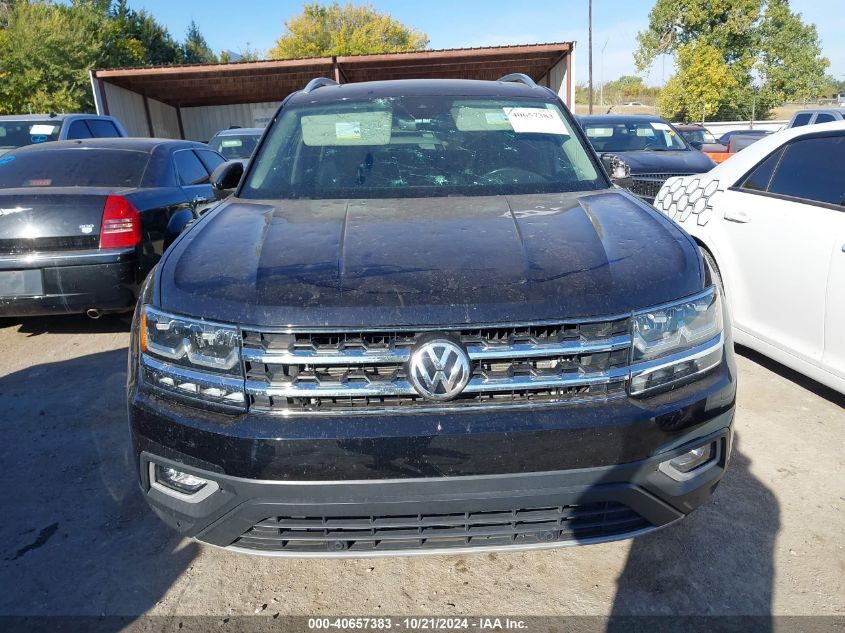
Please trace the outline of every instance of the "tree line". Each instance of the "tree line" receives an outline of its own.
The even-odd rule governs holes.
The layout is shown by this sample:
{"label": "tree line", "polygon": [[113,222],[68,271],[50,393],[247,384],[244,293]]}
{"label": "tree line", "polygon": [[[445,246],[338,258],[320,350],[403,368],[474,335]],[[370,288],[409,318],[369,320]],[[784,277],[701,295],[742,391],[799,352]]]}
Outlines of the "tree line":
{"label": "tree line", "polygon": [[[817,29],[790,8],[789,0],[655,0],[646,29],[639,33],[635,62],[639,72],[648,69],[660,54],[674,56],[676,71],[663,88],[647,87],[637,76],[622,76],[594,92],[594,104],[602,97],[608,106],[635,100],[657,104],[662,115],[673,120],[765,118],[772,107],[787,101],[800,101],[845,91],[845,86],[825,73],[830,61],[822,55]],[[95,68],[234,61],[228,51],[216,55],[192,20],[183,39],[178,41],[148,11],[131,9],[126,0],[0,0],[0,113],[92,110],[93,106],[88,71]],[[366,5],[305,3],[302,13],[286,21],[280,38],[267,54],[245,46],[237,59],[252,60],[266,57],[281,59],[421,50],[428,46],[428,36]],[[576,87],[576,101],[584,102],[584,89]]]}
{"label": "tree line", "polygon": [[665,54],[674,56],[676,71],[660,92],[658,103],[661,114],[674,120],[727,119],[765,118],[773,107],[785,102],[829,96],[836,82],[825,74],[830,61],[822,55],[821,44],[815,25],[804,22],[800,14],[792,11],[788,0],[657,0],[649,15],[649,26],[638,34],[639,48],[634,57],[638,70],[643,71],[650,67],[658,55]]}
{"label": "tree line", "polygon": [[162,24],[146,11],[132,9],[125,0],[73,0],[66,4],[43,0],[0,0],[0,114],[35,112],[59,112],[92,111],[93,100],[88,73],[89,69],[184,63],[213,63],[219,59],[209,46],[196,23],[192,21],[182,41],[176,40]]}
{"label": "tree line", "polygon": [[0,0],[0,113],[92,111],[94,106],[89,76],[89,69],[139,66],[249,61],[267,57],[279,59],[334,55],[422,50],[429,43],[426,35],[376,11],[368,5],[306,3],[302,13],[285,22],[285,31],[267,55],[246,45],[235,57],[227,51],[217,54],[210,47],[195,22],[191,21],[183,40],[178,40],[147,11],[132,9],[126,0],[73,0],[63,3],[52,0]]}

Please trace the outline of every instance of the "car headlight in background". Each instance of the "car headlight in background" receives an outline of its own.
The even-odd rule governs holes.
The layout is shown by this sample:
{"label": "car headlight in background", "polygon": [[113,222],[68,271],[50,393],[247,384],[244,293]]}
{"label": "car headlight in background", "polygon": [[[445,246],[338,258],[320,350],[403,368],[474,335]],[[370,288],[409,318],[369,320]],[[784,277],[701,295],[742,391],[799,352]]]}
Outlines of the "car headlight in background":
{"label": "car headlight in background", "polygon": [[241,361],[238,329],[231,325],[208,322],[163,312],[144,305],[141,315],[140,334],[140,358],[145,381],[154,387],[196,399],[233,405],[245,405],[244,382]]}
{"label": "car headlight in background", "polygon": [[632,331],[633,337],[630,394],[639,395],[676,386],[710,370],[721,362],[724,348],[721,298],[716,288],[712,287],[699,294],[674,303],[634,313]]}

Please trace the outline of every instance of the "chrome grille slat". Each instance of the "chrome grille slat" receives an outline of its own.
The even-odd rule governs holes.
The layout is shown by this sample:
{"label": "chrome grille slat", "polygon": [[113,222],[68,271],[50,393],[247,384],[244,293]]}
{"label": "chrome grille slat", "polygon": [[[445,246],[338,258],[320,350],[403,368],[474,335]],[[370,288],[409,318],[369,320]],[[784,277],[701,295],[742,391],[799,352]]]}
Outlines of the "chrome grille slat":
{"label": "chrome grille slat", "polygon": [[[246,393],[253,395],[264,395],[293,398],[362,396],[416,395],[416,390],[405,380],[362,383],[350,383],[324,386],[320,384],[311,383],[292,385],[267,384],[255,381],[246,381]],[[464,390],[465,394],[532,389],[543,389],[562,388],[581,385],[603,384],[627,378],[628,368],[621,368],[610,372],[554,377],[522,376],[494,379],[471,378]]]}
{"label": "chrome grille slat", "polygon": [[[415,411],[461,407],[495,407],[609,398],[623,396],[629,373],[628,360],[631,337],[628,317],[618,317],[595,321],[480,326],[469,329],[458,326],[452,332],[440,329],[318,332],[242,330],[246,390],[254,410],[282,413],[376,413],[391,409]],[[421,335],[439,331],[465,348],[471,365],[469,380],[457,399],[445,402],[427,400],[420,396],[407,375],[407,366]]]}
{"label": "chrome grille slat", "polygon": [[[409,360],[412,352],[411,348],[380,350],[351,350],[332,352],[308,351],[279,351],[244,348],[244,360],[255,363],[274,364],[307,364],[311,365],[404,363]],[[563,356],[621,349],[631,346],[631,338],[627,335],[619,335],[608,339],[588,342],[580,341],[569,341],[552,344],[526,344],[522,343],[497,345],[473,344],[465,345],[471,360],[486,360],[519,357],[529,358],[551,356]]]}

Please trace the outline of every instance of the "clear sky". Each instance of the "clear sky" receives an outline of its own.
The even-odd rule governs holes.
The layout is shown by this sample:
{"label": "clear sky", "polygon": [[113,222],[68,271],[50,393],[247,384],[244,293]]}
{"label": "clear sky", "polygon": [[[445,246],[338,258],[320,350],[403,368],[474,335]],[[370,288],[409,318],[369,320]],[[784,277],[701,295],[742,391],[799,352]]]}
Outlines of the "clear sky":
{"label": "clear sky", "polygon": [[[575,79],[579,84],[587,79],[587,0],[426,0],[422,1],[370,0],[377,9],[428,34],[431,48],[448,48],[565,41],[577,41]],[[277,0],[130,0],[130,5],[135,9],[145,8],[167,26],[175,37],[182,39],[191,19],[195,20],[212,48],[217,52],[227,49],[238,52],[248,42],[252,48],[267,51],[283,31],[285,20],[301,12],[303,1]],[[654,2],[631,0],[593,0],[594,81],[609,80],[624,74],[636,74],[632,54],[636,47],[636,33],[647,25],[647,15]],[[845,5],[842,0],[791,0],[792,8],[817,25],[825,54],[831,61],[830,74],[845,80]],[[660,84],[673,73],[671,61],[662,62],[659,58],[645,78],[648,84]]]}

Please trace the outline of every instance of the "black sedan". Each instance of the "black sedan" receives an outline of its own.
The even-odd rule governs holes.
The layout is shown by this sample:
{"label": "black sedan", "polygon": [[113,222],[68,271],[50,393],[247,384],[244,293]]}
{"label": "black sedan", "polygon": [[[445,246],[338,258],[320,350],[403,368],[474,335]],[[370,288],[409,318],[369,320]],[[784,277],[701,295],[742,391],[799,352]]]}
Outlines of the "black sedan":
{"label": "black sedan", "polygon": [[597,115],[580,117],[579,121],[595,150],[605,159],[605,155],[616,155],[630,167],[631,177],[630,191],[651,204],[663,184],[669,177],[707,172],[715,165],[714,161],[701,152],[693,148],[671,124],[660,117],[648,115]]}
{"label": "black sedan", "polygon": [[59,313],[85,313],[95,318],[104,313],[129,311],[134,305],[140,284],[161,257],[165,249],[197,213],[199,208],[215,199],[209,181],[210,172],[226,160],[205,145],[193,142],[156,139],[88,139],[22,147],[0,157],[0,317],[45,315]]}

